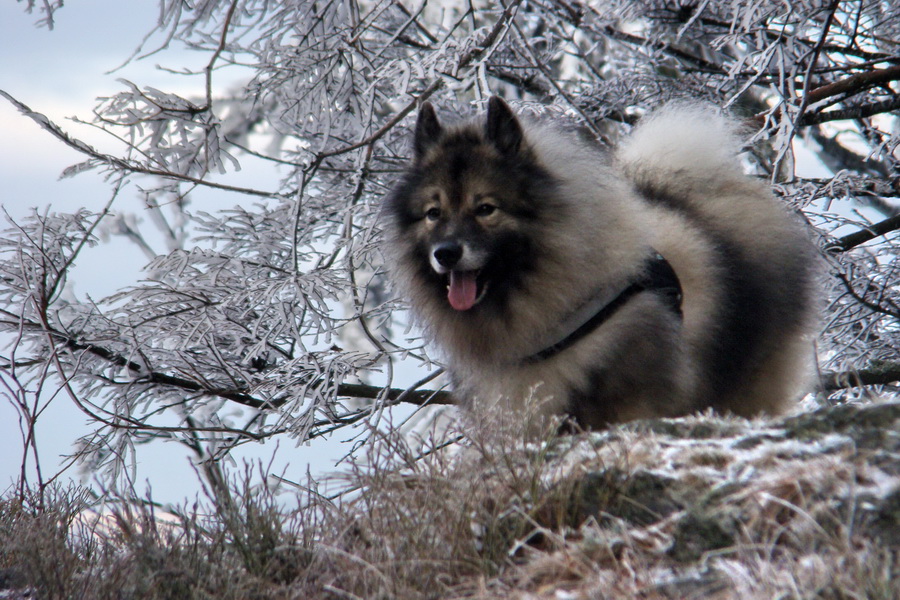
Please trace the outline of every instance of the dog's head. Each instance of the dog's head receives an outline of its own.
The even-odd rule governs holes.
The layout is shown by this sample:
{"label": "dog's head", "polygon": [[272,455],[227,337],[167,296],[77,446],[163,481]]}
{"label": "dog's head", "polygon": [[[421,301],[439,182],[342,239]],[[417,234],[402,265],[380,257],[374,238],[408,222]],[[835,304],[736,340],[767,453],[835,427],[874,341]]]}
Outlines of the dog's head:
{"label": "dog's head", "polygon": [[519,120],[501,99],[494,97],[489,102],[486,121],[447,127],[441,125],[432,106],[426,102],[421,108],[415,129],[413,163],[388,200],[385,209],[392,223],[393,243],[403,246],[404,267],[413,269],[418,285],[430,286],[435,298],[456,311],[482,310],[489,306],[500,307],[537,260],[536,231],[550,206],[552,178],[537,162],[528,144],[525,132]]}

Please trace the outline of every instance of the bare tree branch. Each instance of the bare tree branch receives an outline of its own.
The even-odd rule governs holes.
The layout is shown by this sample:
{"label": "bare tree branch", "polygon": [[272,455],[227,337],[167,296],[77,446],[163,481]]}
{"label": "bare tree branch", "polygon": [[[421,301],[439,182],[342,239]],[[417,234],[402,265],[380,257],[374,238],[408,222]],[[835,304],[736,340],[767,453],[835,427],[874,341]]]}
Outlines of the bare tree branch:
{"label": "bare tree branch", "polygon": [[800,125],[805,126],[815,125],[832,121],[843,120],[863,119],[878,115],[892,112],[900,109],[900,96],[884,101],[828,111],[805,114],[800,121]]}
{"label": "bare tree branch", "polygon": [[[87,352],[116,366],[125,368],[134,374],[135,382],[140,382],[173,387],[189,392],[218,397],[252,408],[267,410],[277,410],[289,402],[291,398],[264,400],[255,397],[246,389],[210,387],[198,381],[155,371],[105,347],[95,344],[80,342],[72,335],[33,323],[30,328],[35,331],[42,330],[48,335],[60,342],[69,350],[77,352]],[[338,396],[365,399],[375,399],[383,396],[392,401],[400,401],[417,405],[430,404],[454,404],[449,392],[437,390],[412,390],[397,388],[386,389],[375,385],[341,383],[336,388]],[[2,313],[12,316],[8,311],[0,309]]]}
{"label": "bare tree branch", "polygon": [[283,193],[271,192],[213,182],[170,171],[149,168],[133,161],[102,153],[87,144],[68,135],[65,131],[44,115],[33,110],[0,88],[0,94],[16,107],[20,112],[68,146],[97,161],[102,164],[130,173],[136,173],[172,179],[215,189],[262,197],[283,197]]}
{"label": "bare tree branch", "polygon": [[833,391],[856,387],[875,385],[887,385],[900,382],[900,363],[886,363],[863,369],[838,372],[822,372],[820,379],[820,386],[825,391]]}
{"label": "bare tree branch", "polygon": [[842,237],[827,246],[825,250],[843,252],[847,251],[855,247],[891,232],[900,229],[900,215],[895,215],[862,230]]}
{"label": "bare tree branch", "polygon": [[855,94],[873,87],[900,80],[900,65],[896,65],[886,68],[863,72],[813,89],[808,94],[808,104],[812,105],[824,99],[843,94]]}

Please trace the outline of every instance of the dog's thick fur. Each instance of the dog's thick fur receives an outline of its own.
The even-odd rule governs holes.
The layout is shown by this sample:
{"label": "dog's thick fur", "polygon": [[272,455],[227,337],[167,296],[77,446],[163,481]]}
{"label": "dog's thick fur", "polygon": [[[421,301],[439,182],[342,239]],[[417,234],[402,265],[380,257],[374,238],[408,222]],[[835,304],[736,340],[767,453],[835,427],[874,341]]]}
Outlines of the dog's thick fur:
{"label": "dog's thick fur", "polygon": [[[416,127],[413,163],[385,202],[384,219],[394,279],[433,340],[443,349],[457,398],[476,411],[480,403],[519,402],[534,394],[544,399],[544,412],[570,415],[583,427],[598,427],[635,418],[679,415],[710,407],[740,415],[779,412],[805,389],[811,364],[817,254],[799,221],[773,199],[764,183],[745,177],[736,156],[739,148],[736,126],[709,107],[675,105],[644,118],[614,154],[603,153],[597,146],[549,125],[520,120],[501,99],[491,98],[486,118],[450,126],[441,126],[430,104],[422,105]],[[573,314],[595,297],[614,295],[640,277],[652,252],[660,253],[676,273],[684,294],[680,312],[651,289],[632,296],[605,322],[569,347],[540,361],[528,359],[566,333]]]}

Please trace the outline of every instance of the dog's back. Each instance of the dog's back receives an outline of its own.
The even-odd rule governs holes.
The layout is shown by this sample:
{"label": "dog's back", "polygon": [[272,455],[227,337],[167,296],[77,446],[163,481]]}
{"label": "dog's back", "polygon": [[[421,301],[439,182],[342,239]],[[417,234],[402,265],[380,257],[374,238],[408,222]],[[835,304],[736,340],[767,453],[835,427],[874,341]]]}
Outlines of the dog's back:
{"label": "dog's back", "polygon": [[[740,143],[735,123],[715,113],[711,108],[677,104],[661,110],[643,121],[621,147],[617,157],[625,174],[646,201],[682,216],[702,233],[713,250],[711,267],[718,273],[717,301],[700,330],[684,332],[692,337],[694,359],[700,370],[697,393],[700,407],[706,405],[743,415],[779,412],[808,385],[813,362],[812,335],[817,324],[816,293],[820,259],[798,219],[775,201],[765,183],[744,176],[738,158]],[[677,251],[678,240],[672,240],[670,254]]]}

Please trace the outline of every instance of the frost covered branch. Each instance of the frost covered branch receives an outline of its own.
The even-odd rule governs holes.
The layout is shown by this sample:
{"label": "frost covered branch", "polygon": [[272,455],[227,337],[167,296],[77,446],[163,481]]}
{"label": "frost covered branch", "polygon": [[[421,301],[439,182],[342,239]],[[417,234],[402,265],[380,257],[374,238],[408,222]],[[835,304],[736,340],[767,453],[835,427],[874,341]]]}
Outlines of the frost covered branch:
{"label": "frost covered branch", "polygon": [[869,366],[871,367],[842,372],[826,372],[821,374],[820,380],[822,389],[829,392],[855,387],[897,384],[900,380],[900,363],[885,363]]}
{"label": "frost covered branch", "polygon": [[841,237],[833,243],[827,246],[827,250],[844,252],[879,237],[896,230],[900,228],[900,214],[871,225],[862,230]]}
{"label": "frost covered branch", "polygon": [[[281,194],[218,183],[167,170],[149,168],[136,162],[112,155],[102,153],[86,143],[72,137],[55,123],[44,115],[33,110],[0,88],[0,94],[16,107],[20,112],[66,145],[96,161],[91,166],[103,165],[127,173],[132,173],[173,179],[193,184],[220,190],[262,197],[275,197]],[[80,165],[79,170],[86,168]]]}

